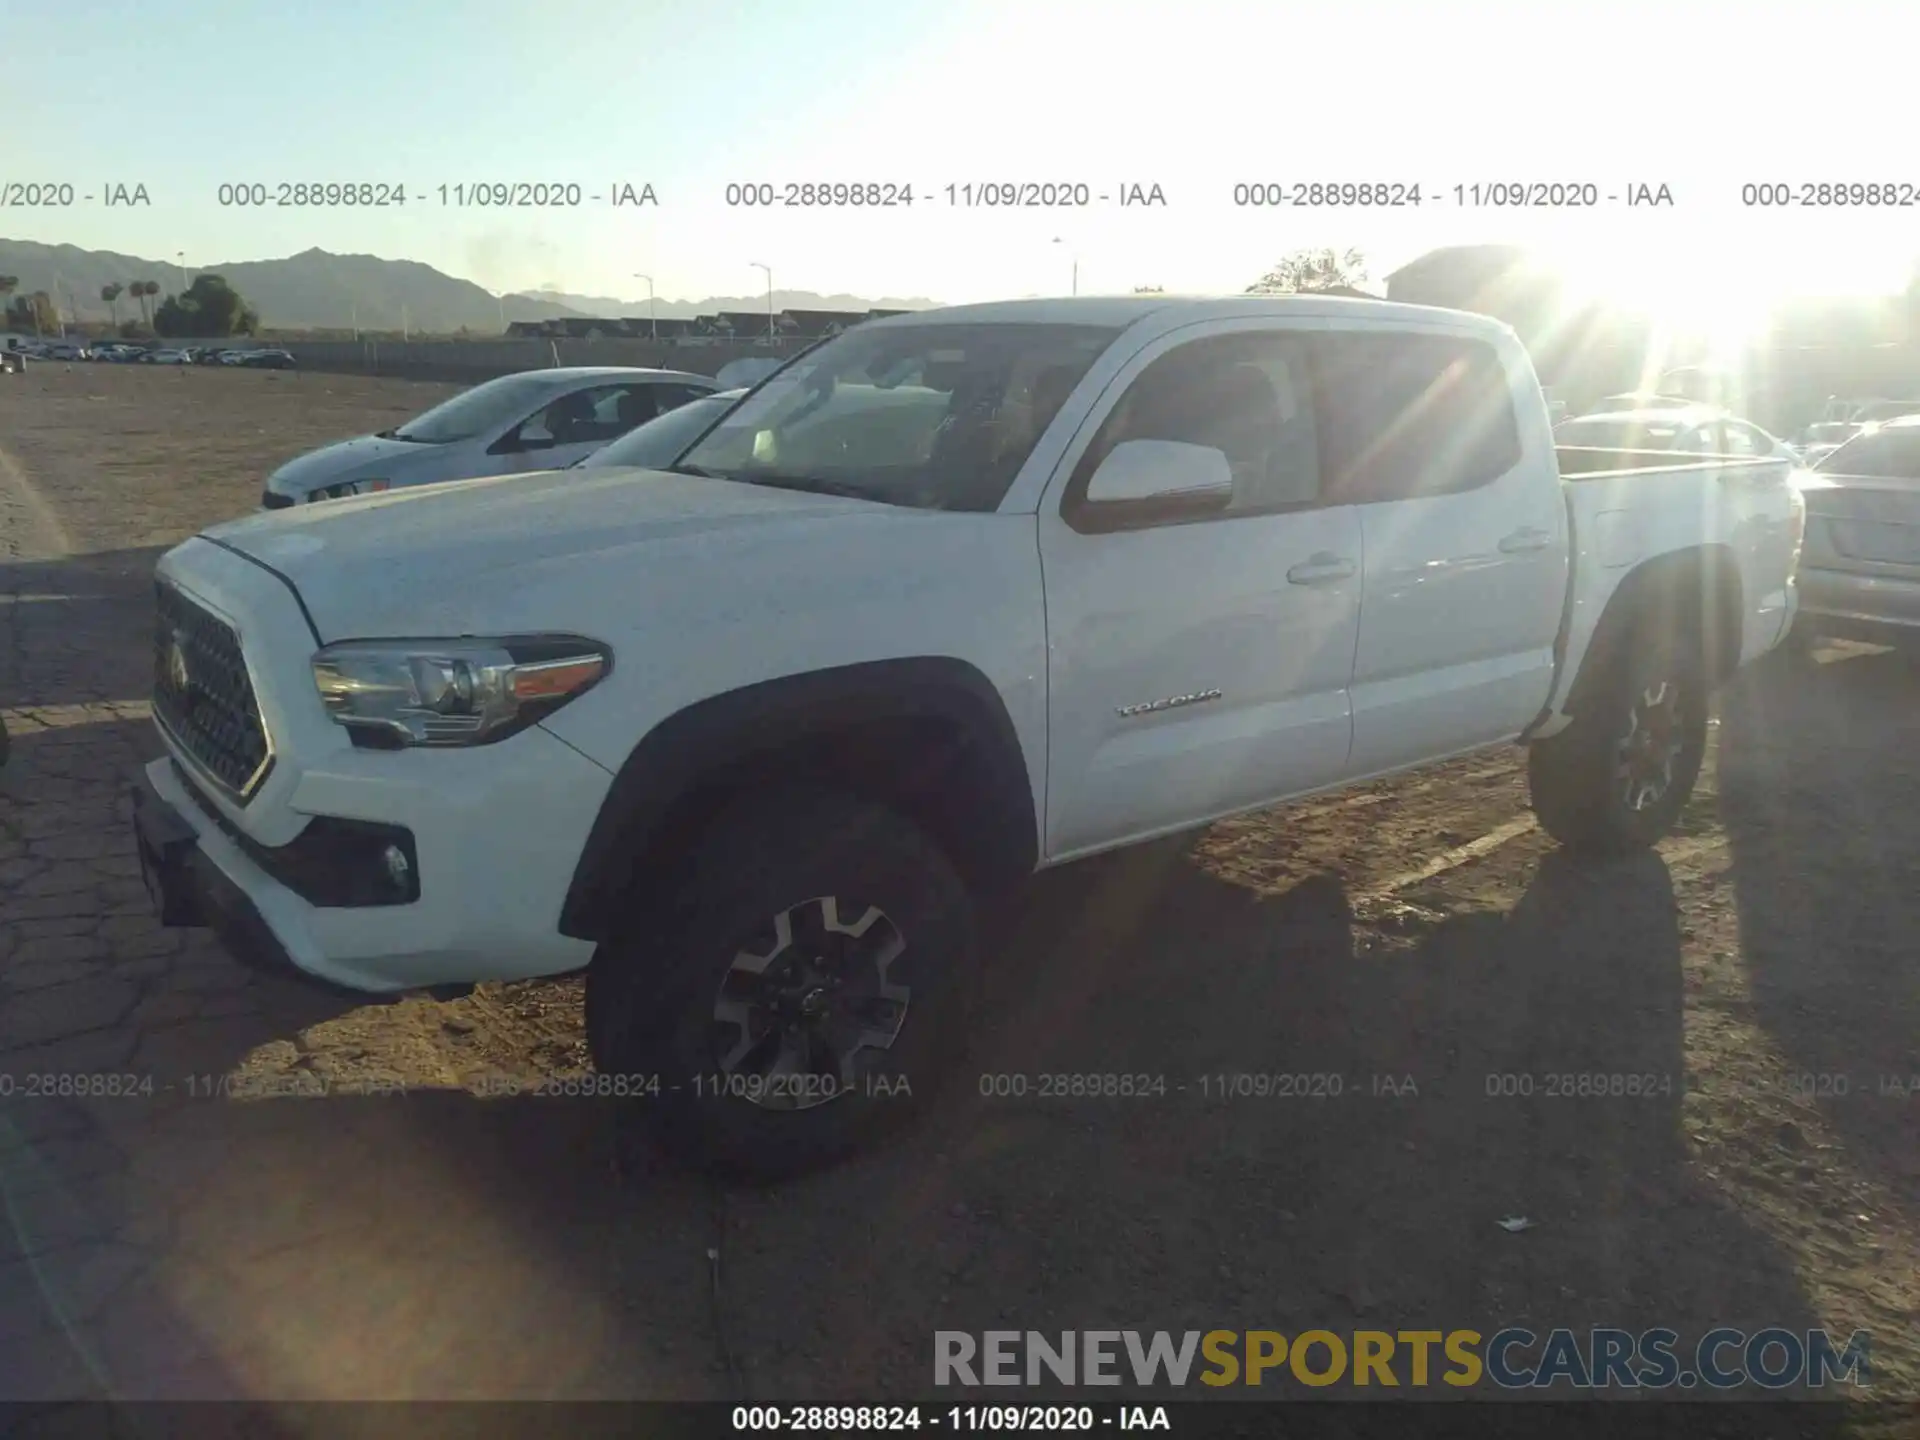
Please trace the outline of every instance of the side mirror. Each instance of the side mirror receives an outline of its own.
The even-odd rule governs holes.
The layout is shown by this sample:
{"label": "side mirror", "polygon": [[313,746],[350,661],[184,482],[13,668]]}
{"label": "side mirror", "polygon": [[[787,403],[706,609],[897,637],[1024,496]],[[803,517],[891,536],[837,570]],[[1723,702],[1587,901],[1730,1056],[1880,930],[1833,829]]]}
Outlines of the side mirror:
{"label": "side mirror", "polygon": [[1090,478],[1085,498],[1088,505],[1147,504],[1182,511],[1195,510],[1203,512],[1226,507],[1231,502],[1234,488],[1230,465],[1224,452],[1212,447],[1163,440],[1136,440],[1120,443],[1108,454]]}

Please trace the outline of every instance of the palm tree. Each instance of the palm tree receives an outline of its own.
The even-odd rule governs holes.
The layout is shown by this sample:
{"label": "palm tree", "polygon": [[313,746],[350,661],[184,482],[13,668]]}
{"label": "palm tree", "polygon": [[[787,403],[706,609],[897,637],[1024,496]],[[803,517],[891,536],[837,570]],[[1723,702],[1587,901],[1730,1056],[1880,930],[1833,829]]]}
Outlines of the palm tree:
{"label": "palm tree", "polygon": [[119,326],[117,314],[117,300],[126,288],[120,282],[114,282],[102,287],[100,294],[101,299],[109,305],[113,325],[116,331]]}
{"label": "palm tree", "polygon": [[20,282],[17,276],[7,275],[0,275],[0,302],[6,302],[0,306],[0,312],[10,307],[11,302],[6,300],[18,287]]}
{"label": "palm tree", "polygon": [[152,329],[152,311],[149,299],[159,293],[159,284],[151,280],[135,281],[130,288],[130,293],[140,300],[148,328]]}

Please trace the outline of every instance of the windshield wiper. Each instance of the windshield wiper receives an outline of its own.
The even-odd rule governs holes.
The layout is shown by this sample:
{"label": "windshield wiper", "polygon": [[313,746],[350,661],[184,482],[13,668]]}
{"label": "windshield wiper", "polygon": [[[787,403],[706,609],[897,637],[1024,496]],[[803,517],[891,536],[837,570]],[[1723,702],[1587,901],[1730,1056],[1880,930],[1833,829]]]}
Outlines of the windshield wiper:
{"label": "windshield wiper", "polygon": [[772,472],[735,473],[727,478],[749,484],[873,501],[879,500],[870,490],[848,482],[810,476]]}
{"label": "windshield wiper", "polygon": [[401,433],[397,428],[384,432],[378,432],[374,438],[396,440],[406,443],[436,443]]}
{"label": "windshield wiper", "polygon": [[667,472],[702,478],[717,478],[714,473],[697,466],[690,465],[683,463],[678,463],[664,467]]}

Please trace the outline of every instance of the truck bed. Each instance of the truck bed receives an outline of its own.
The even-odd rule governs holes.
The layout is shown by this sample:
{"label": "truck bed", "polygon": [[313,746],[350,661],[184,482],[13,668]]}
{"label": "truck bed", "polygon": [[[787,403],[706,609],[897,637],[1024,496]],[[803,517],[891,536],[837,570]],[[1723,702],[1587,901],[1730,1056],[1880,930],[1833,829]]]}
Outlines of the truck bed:
{"label": "truck bed", "polygon": [[1791,601],[1785,586],[1795,542],[1788,478],[1793,467],[1785,460],[1766,457],[1681,455],[1671,451],[1556,446],[1566,504],[1573,561],[1566,611],[1557,648],[1560,660],[1552,700],[1531,735],[1550,735],[1565,722],[1563,705],[1608,603],[1623,577],[1648,562],[1707,546],[1733,560],[1739,571],[1743,663],[1775,644],[1790,619]]}
{"label": "truck bed", "polygon": [[1605,447],[1555,446],[1561,476],[1565,479],[1579,481],[1651,471],[1687,471],[1711,468],[1717,470],[1729,467],[1777,465],[1783,462],[1766,457],[1740,456],[1704,456],[1667,450],[1632,449]]}

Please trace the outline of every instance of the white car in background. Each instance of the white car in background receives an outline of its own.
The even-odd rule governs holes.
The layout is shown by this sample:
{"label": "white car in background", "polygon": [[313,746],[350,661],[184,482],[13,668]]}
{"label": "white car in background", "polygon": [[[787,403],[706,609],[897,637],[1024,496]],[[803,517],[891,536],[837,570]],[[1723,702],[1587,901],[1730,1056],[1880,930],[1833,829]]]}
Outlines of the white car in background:
{"label": "white car in background", "polygon": [[1816,465],[1868,427],[1851,421],[1822,421],[1810,425],[1799,435],[1799,447],[1805,464]]}
{"label": "white car in background", "polygon": [[473,387],[393,429],[328,445],[285,463],[267,479],[261,507],[269,509],[462,479],[563,469],[662,414],[719,388],[714,379],[691,373],[630,367],[566,367],[509,374]]}
{"label": "white car in background", "polygon": [[1691,455],[1732,456],[1783,460],[1796,467],[1802,463],[1800,453],[1785,441],[1717,407],[1664,405],[1657,407],[1595,413],[1564,421],[1554,429],[1556,443],[1562,446],[1645,451],[1672,450]]}
{"label": "white car in background", "polygon": [[192,363],[192,357],[185,349],[168,348],[152,351],[146,358],[150,363],[170,365],[184,365]]}

